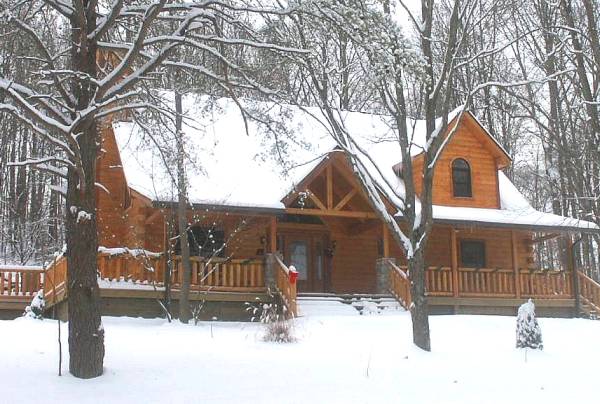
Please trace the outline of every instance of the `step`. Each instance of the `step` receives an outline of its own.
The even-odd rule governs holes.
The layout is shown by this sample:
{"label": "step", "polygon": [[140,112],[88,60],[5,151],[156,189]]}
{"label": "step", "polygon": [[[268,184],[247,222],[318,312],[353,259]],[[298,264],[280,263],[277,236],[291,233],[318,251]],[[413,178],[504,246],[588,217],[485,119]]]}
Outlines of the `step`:
{"label": "step", "polygon": [[298,293],[298,302],[301,307],[311,308],[311,310],[317,312],[320,305],[324,310],[328,310],[340,304],[353,307],[359,314],[380,314],[385,311],[398,310],[404,310],[398,301],[389,294],[356,294],[346,293],[342,294],[330,293]]}

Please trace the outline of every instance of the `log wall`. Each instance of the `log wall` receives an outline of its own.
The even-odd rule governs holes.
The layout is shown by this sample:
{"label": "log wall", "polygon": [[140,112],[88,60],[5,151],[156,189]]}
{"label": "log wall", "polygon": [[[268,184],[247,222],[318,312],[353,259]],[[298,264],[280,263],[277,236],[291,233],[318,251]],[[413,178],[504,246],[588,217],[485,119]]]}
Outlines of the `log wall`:
{"label": "log wall", "polygon": [[[500,208],[498,184],[498,166],[497,159],[487,143],[481,129],[472,119],[463,119],[460,124],[454,136],[440,156],[435,169],[433,184],[434,189],[433,196],[433,203],[437,205],[488,208]],[[470,198],[453,196],[451,163],[457,158],[463,158],[468,162],[471,168],[472,194]],[[417,191],[420,195],[422,188],[423,155],[415,157],[414,164],[414,179]]]}

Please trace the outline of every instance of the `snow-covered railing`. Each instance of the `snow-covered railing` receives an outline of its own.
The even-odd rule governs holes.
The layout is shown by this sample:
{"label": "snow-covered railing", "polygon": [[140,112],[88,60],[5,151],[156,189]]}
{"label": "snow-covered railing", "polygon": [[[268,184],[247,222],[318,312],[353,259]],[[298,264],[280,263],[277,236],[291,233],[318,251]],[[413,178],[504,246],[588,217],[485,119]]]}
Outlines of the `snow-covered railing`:
{"label": "snow-covered railing", "polygon": [[0,297],[5,298],[5,297],[12,298],[26,297],[29,299],[42,287],[43,279],[43,267],[0,265]]}
{"label": "snow-covered railing", "polygon": [[115,282],[126,282],[150,284],[155,283],[162,283],[164,280],[164,260],[161,254],[154,253],[136,249],[134,250],[120,248],[108,249],[100,248],[98,255],[98,270],[101,278]]}
{"label": "snow-covered railing", "polygon": [[296,284],[298,273],[293,266],[287,267],[279,257],[275,254],[275,259],[277,263],[276,274],[276,283],[282,299],[287,311],[286,316],[297,317],[297,286]]}
{"label": "snow-covered railing", "polygon": [[600,313],[600,284],[595,281],[587,276],[582,272],[578,271],[579,282],[580,292],[582,298],[585,303],[591,307],[597,314]]}
{"label": "snow-covered railing", "polygon": [[401,304],[406,310],[410,310],[411,299],[410,286],[410,282],[406,273],[404,270],[392,262],[388,260],[390,283],[390,291],[393,295]]}
{"label": "snow-covered railing", "polygon": [[[225,260],[221,258],[206,259],[199,257],[191,257],[191,285],[192,289],[207,289],[215,291],[248,292],[255,292],[264,291],[265,286],[264,275],[264,261],[256,259],[231,259]],[[183,274],[180,256],[173,256],[172,288],[177,288],[181,285]]]}

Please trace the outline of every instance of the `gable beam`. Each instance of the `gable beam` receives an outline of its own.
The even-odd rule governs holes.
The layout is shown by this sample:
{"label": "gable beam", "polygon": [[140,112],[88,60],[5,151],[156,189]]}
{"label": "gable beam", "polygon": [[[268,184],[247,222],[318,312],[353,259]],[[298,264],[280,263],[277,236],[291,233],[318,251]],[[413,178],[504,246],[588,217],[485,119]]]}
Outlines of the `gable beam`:
{"label": "gable beam", "polygon": [[333,168],[331,164],[328,164],[326,170],[326,191],[327,209],[332,209],[333,207]]}
{"label": "gable beam", "polygon": [[285,213],[302,215],[325,216],[343,217],[352,218],[373,219],[377,218],[376,214],[372,212],[352,211],[345,211],[329,209],[323,210],[317,209],[287,208]]}
{"label": "gable beam", "polygon": [[334,210],[340,210],[355,196],[357,192],[357,188],[353,188],[351,191],[346,194],[334,208]]}
{"label": "gable beam", "polygon": [[310,199],[316,204],[319,209],[323,210],[327,210],[327,209],[320,199],[316,196],[316,194],[311,191],[311,190],[307,188],[306,190]]}

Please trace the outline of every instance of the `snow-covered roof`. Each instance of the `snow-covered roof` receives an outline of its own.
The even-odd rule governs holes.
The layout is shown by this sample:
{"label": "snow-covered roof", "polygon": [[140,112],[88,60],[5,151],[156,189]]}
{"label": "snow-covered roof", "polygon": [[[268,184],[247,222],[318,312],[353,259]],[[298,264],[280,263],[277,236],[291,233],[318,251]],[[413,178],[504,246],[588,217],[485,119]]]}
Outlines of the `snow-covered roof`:
{"label": "snow-covered roof", "polygon": [[458,222],[471,222],[475,224],[492,224],[528,227],[553,228],[600,230],[596,224],[581,220],[538,211],[534,209],[501,170],[499,176],[499,185],[501,209],[492,209],[444,206],[434,205],[433,210],[434,219],[439,221]]}
{"label": "snow-covered roof", "polygon": [[[193,162],[188,168],[188,192],[191,203],[243,208],[284,209],[282,201],[336,146],[325,125],[319,121],[320,113],[315,109],[300,110],[298,107],[260,103],[252,114],[260,117],[263,123],[258,124],[253,120],[247,120],[248,132],[239,107],[230,99],[219,99],[209,104],[207,99],[189,95],[184,98],[184,112],[189,119],[185,120],[186,151]],[[177,200],[175,188],[163,161],[168,160],[176,146],[171,135],[154,136],[155,141],[161,144],[161,154],[153,142],[132,122],[118,122],[113,125],[125,173],[129,186],[156,201],[168,202]],[[388,117],[357,112],[341,112],[347,127],[355,139],[376,161],[377,167],[363,158],[364,164],[378,185],[396,206],[401,207],[401,201],[394,194],[403,195],[403,183],[391,168],[400,161],[400,150]],[[597,229],[596,224],[535,211],[505,175],[499,172],[501,209],[489,209],[437,206],[433,207],[434,219],[440,220],[495,224],[516,224],[532,226]],[[425,144],[425,122],[416,120],[408,122],[412,135],[411,155],[420,154]],[[174,174],[175,161],[167,161]],[[455,110],[449,120],[457,114]]]}

